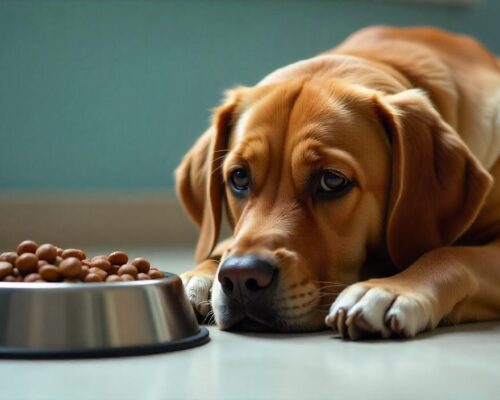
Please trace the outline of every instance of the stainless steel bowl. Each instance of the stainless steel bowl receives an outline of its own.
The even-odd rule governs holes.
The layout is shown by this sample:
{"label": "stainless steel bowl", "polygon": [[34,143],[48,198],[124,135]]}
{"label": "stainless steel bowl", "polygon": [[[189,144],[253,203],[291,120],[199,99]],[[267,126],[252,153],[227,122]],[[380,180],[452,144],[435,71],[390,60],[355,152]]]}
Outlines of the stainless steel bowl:
{"label": "stainless steel bowl", "polygon": [[200,328],[187,298],[180,278],[173,274],[167,274],[166,278],[157,280],[104,283],[0,283],[0,357],[86,357],[142,354],[174,350],[195,346],[209,341],[207,328]]}

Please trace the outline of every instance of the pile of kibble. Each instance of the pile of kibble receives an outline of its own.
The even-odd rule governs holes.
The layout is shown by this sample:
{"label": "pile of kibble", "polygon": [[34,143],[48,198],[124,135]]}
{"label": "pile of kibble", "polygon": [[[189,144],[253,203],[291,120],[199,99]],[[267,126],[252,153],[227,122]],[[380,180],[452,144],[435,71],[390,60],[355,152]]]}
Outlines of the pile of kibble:
{"label": "pile of kibble", "polygon": [[0,281],[7,282],[112,282],[157,279],[164,278],[164,273],[155,268],[151,268],[148,260],[142,257],[136,258],[130,262],[126,253],[122,251],[115,251],[108,255],[99,255],[88,259],[85,253],[79,249],[63,249],[50,244],[39,245],[30,239],[19,243],[16,252],[7,252],[0,254]]}

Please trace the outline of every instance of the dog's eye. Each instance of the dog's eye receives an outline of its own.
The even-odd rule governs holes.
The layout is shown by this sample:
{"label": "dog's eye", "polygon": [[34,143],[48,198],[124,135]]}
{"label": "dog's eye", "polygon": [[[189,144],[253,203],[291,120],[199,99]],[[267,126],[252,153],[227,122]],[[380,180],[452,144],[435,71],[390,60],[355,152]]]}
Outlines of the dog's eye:
{"label": "dog's eye", "polygon": [[239,193],[247,191],[249,189],[250,181],[250,176],[248,172],[245,168],[240,167],[232,171],[230,178],[230,184],[233,191]]}
{"label": "dog's eye", "polygon": [[320,175],[319,180],[319,184],[317,185],[316,194],[318,195],[330,197],[336,197],[341,195],[347,192],[350,187],[352,186],[352,182],[341,173],[337,171],[329,170],[324,170]]}

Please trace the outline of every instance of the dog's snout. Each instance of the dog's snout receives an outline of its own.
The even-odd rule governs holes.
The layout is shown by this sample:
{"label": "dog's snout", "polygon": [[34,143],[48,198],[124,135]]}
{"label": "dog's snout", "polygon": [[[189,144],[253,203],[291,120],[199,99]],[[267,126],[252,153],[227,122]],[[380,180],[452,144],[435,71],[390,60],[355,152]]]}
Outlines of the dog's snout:
{"label": "dog's snout", "polygon": [[247,301],[259,296],[266,288],[270,287],[276,274],[275,273],[276,268],[267,260],[253,255],[245,256],[233,256],[224,261],[220,268],[218,275],[218,279],[225,294],[229,297],[235,300]]}

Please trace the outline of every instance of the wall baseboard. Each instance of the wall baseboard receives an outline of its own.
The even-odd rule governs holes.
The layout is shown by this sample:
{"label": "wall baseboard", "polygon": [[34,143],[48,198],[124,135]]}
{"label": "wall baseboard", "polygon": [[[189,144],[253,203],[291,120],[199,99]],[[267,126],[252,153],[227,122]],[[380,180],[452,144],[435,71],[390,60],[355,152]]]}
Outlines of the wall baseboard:
{"label": "wall baseboard", "polygon": [[13,250],[20,241],[29,238],[39,242],[49,242],[65,247],[78,247],[93,246],[118,248],[128,246],[193,246],[197,238],[197,231],[180,204],[174,195],[157,194],[132,196],[119,194],[107,195],[70,195],[58,196],[34,194],[0,194],[0,251]]}

